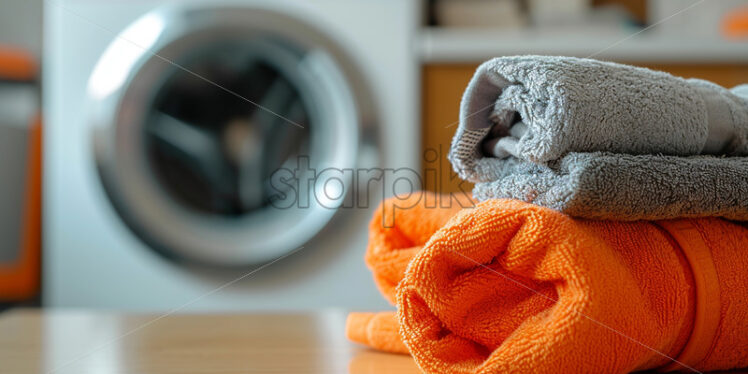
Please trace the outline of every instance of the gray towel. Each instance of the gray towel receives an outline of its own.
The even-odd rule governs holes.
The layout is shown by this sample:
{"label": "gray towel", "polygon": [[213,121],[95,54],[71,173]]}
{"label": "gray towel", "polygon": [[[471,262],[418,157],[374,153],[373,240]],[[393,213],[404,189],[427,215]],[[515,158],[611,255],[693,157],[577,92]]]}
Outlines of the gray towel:
{"label": "gray towel", "polygon": [[682,79],[662,72],[594,60],[562,57],[522,56],[493,59],[480,66],[465,92],[461,108],[460,126],[453,141],[449,158],[460,177],[476,184],[474,194],[479,200],[510,197],[546,206],[577,216],[589,218],[626,220],[708,216],[719,216],[748,221],[748,158],[711,156],[677,157],[704,154],[739,156],[748,155],[748,99],[743,95],[745,87],[730,91],[707,81]]}
{"label": "gray towel", "polygon": [[738,157],[697,156],[687,157],[655,155],[635,155],[596,152],[592,153],[571,153],[546,165],[540,165],[511,158],[488,167],[496,178],[491,181],[476,184],[473,191],[474,197],[480,201],[495,198],[513,198],[552,208],[573,216],[594,219],[634,220],[645,219],[665,219],[687,217],[719,216],[735,220],[748,220],[748,158]]}

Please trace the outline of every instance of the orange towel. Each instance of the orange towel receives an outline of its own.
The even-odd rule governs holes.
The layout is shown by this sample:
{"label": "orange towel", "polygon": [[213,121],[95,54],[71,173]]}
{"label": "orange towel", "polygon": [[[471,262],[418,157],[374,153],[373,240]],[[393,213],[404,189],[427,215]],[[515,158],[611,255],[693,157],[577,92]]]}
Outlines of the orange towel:
{"label": "orange towel", "polygon": [[[491,200],[460,212],[427,239],[431,214],[444,218],[451,214],[441,209],[415,209],[398,212],[395,227],[373,236],[367,261],[409,248],[412,255],[398,287],[398,314],[350,315],[347,330],[350,339],[384,350],[411,353],[420,367],[428,373],[480,373],[521,372],[544,373],[589,372],[621,373],[649,369],[704,371],[748,367],[748,230],[730,222],[715,218],[650,222],[620,222],[576,220],[552,210],[512,200]],[[409,241],[387,239],[402,236],[404,232],[420,232]],[[377,266],[371,266],[381,286],[382,273]]]}
{"label": "orange towel", "polygon": [[374,280],[380,291],[387,300],[395,304],[396,287],[402,278],[409,262],[435,232],[464,207],[475,207],[475,201],[467,194],[440,195],[426,191],[412,194],[402,199],[392,198],[382,203],[376,211],[369,227],[369,242],[365,258],[366,264],[373,272]]}
{"label": "orange towel", "polygon": [[[370,225],[369,243],[365,257],[366,264],[372,270],[375,282],[380,291],[387,300],[395,304],[396,288],[403,276],[408,263],[422,248],[429,238],[453,216],[466,207],[474,207],[475,201],[467,194],[440,195],[429,192],[420,192],[400,199],[392,198],[382,203],[376,211]],[[350,339],[383,351],[398,353],[409,353],[397,334],[399,326],[393,312],[379,313],[350,313],[345,331]]]}

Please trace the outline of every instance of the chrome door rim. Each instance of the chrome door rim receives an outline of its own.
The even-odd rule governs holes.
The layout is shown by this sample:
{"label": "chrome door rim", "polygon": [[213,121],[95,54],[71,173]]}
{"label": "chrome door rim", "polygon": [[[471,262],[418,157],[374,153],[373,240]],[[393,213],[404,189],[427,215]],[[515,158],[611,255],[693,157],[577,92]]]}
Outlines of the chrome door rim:
{"label": "chrome door rim", "polygon": [[[340,63],[348,63],[332,41],[315,28],[289,16],[267,9],[237,7],[214,8],[190,6],[162,8],[146,14],[121,33],[98,62],[89,82],[90,119],[98,134],[95,139],[95,156],[102,180],[115,206],[132,230],[151,245],[177,257],[211,264],[235,266],[270,261],[300,247],[322,229],[334,215],[339,204],[311,199],[308,209],[296,206],[283,210],[270,210],[232,219],[203,215],[184,209],[165,193],[155,180],[144,158],[141,129],[146,104],[152,100],[154,82],[160,82],[168,69],[175,69],[170,62],[192,44],[224,30],[267,33],[289,40],[306,49],[307,53],[296,67],[287,69],[287,73],[294,76],[311,108],[322,108],[316,114],[317,122],[327,126],[327,143],[333,145],[315,166],[320,170],[325,168],[352,169],[355,165],[358,144],[359,104]],[[312,139],[312,148],[319,147],[319,140]],[[344,192],[351,186],[344,180]],[[158,57],[149,51],[158,51]]]}

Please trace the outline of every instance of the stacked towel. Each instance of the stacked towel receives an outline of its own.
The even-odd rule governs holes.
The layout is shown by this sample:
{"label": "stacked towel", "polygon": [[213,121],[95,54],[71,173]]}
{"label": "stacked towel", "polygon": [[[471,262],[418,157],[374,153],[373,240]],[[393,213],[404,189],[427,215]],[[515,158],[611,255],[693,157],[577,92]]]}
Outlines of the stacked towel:
{"label": "stacked towel", "polygon": [[[430,195],[411,197],[422,202],[414,209],[399,211],[393,227],[381,227],[382,217],[374,217],[367,259],[383,292],[392,300],[397,282],[397,313],[351,314],[346,331],[350,339],[384,350],[412,354],[420,368],[429,373],[484,373],[517,372],[540,373],[579,372],[620,373],[650,369],[706,371],[748,366],[748,251],[748,229],[718,218],[643,222],[592,221],[573,218],[550,209],[514,200],[490,200],[456,213],[454,209],[425,208]],[[401,201],[386,201],[379,212],[393,212]],[[402,269],[407,265],[398,275],[384,269]]]}
{"label": "stacked towel", "polygon": [[[459,127],[449,157],[460,176],[476,184],[473,195],[442,196],[426,193],[385,201],[372,221],[366,261],[382,294],[397,306],[397,312],[351,313],[346,326],[349,339],[384,351],[411,354],[420,368],[429,373],[545,373],[588,372],[617,373],[654,369],[698,372],[748,367],[748,222],[748,200],[748,85],[730,91],[709,82],[683,79],[645,69],[584,59],[530,56],[494,59],[479,67],[463,98]],[[442,200],[462,202],[446,208],[433,202]]]}
{"label": "stacked towel", "polygon": [[[373,273],[375,282],[380,291],[390,303],[395,304],[395,289],[400,281],[409,262],[433,233],[443,226],[447,221],[464,207],[474,207],[475,201],[467,194],[441,195],[428,192],[421,192],[406,197],[400,200],[400,204],[394,204],[394,199],[380,205],[380,209],[375,212],[369,227],[369,243],[365,258],[366,263]],[[410,207],[402,214],[396,214],[400,210],[396,207]],[[398,248],[397,252],[391,249]]]}
{"label": "stacked towel", "polygon": [[522,56],[493,59],[480,66],[465,92],[461,108],[461,121],[450,151],[450,160],[460,177],[476,184],[474,194],[477,199],[512,198],[553,208],[579,217],[624,220],[717,216],[748,221],[748,159],[741,157],[748,155],[748,87],[741,86],[731,91],[704,80],[678,78],[666,73],[614,63],[566,57]]}

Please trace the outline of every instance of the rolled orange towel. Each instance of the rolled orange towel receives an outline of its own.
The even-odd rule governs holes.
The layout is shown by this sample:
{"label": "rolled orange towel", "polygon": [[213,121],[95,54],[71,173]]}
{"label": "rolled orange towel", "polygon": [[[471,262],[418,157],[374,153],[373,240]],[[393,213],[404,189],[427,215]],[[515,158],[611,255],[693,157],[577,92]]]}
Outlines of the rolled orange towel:
{"label": "rolled orange towel", "polygon": [[[393,313],[379,315],[376,323],[368,322],[370,340],[398,340],[392,325],[400,323],[399,337],[422,369],[430,373],[475,373],[528,372],[536,373],[589,372],[621,373],[650,369],[698,371],[729,369],[748,366],[748,264],[748,229],[720,219],[702,219],[647,222],[619,222],[576,220],[552,210],[512,200],[491,200],[460,212],[434,234],[410,262],[398,287],[398,320]],[[390,325],[390,334],[376,335],[377,325]],[[365,321],[352,316],[348,327]],[[376,346],[372,341],[354,340]]]}
{"label": "rolled orange towel", "polygon": [[394,312],[362,313],[349,313],[346,324],[346,334],[350,340],[363,344],[382,351],[394,353],[401,353],[405,354],[410,353],[398,335],[399,325]]}
{"label": "rolled orange towel", "polygon": [[396,286],[402,278],[408,264],[413,257],[436,231],[463,208],[476,206],[470,195],[466,194],[439,194],[423,191],[403,197],[386,199],[377,209],[371,221],[369,229],[369,242],[365,258],[366,264],[372,271],[376,285],[387,300],[395,305]]}
{"label": "rolled orange towel", "polygon": [[[424,191],[411,194],[407,196],[385,200],[377,209],[371,221],[369,229],[369,242],[365,258],[366,263],[372,272],[376,285],[387,300],[395,304],[396,288],[403,276],[408,263],[422,248],[429,238],[453,216],[464,208],[474,207],[475,202],[469,194],[442,195]],[[397,333],[399,325],[393,312],[382,312],[378,313],[352,313],[347,317],[346,334],[350,340],[384,351],[396,353],[408,353],[407,349]]]}

